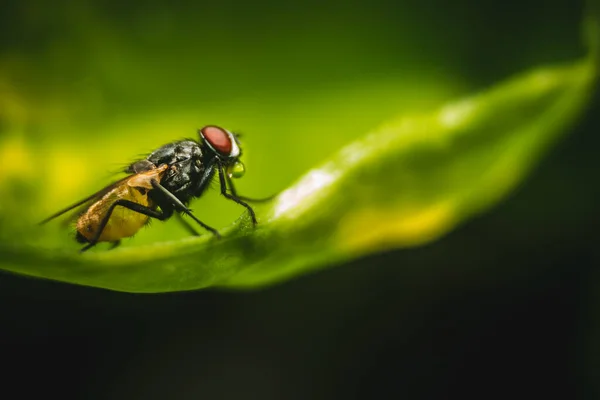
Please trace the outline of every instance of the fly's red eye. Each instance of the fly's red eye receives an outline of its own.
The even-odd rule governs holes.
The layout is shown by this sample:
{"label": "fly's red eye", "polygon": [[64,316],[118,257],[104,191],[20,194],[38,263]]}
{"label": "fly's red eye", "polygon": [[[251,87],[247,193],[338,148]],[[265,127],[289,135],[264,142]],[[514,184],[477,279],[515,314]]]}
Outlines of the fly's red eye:
{"label": "fly's red eye", "polygon": [[223,129],[219,127],[215,126],[206,126],[200,130],[202,136],[210,146],[212,148],[220,154],[224,156],[230,156],[233,150],[233,146],[231,138],[229,134]]}

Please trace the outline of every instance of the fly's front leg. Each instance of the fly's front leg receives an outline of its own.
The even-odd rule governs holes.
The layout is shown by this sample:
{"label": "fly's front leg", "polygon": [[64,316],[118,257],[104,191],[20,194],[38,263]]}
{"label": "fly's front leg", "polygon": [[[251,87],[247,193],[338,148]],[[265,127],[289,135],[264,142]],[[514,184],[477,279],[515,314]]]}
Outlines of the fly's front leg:
{"label": "fly's front leg", "polygon": [[229,176],[225,175],[225,178],[230,190],[232,196],[233,196],[238,199],[243,201],[257,203],[266,202],[271,200],[277,196],[276,194],[270,196],[265,198],[257,199],[238,195],[237,191],[234,185],[232,180]]}
{"label": "fly's front leg", "polygon": [[256,226],[257,222],[256,216],[254,211],[250,205],[245,202],[239,197],[233,193],[235,193],[235,189],[232,189],[232,195],[227,192],[227,187],[225,175],[222,165],[217,166],[219,176],[220,184],[221,194],[227,198],[239,204],[247,209],[251,217],[254,226]]}

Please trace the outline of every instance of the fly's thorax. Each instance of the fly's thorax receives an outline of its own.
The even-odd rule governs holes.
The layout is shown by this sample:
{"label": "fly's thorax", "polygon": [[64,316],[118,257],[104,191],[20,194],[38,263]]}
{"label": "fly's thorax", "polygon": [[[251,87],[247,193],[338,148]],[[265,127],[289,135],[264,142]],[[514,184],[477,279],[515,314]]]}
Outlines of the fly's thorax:
{"label": "fly's thorax", "polygon": [[153,152],[146,159],[157,166],[162,164],[173,165],[191,159],[202,159],[202,150],[200,145],[198,142],[191,140],[183,140],[165,144]]}
{"label": "fly's thorax", "polygon": [[[148,160],[157,165],[166,164],[168,168],[162,177],[160,182],[162,186],[178,198],[182,202],[187,203],[194,195],[195,189],[201,182],[205,174],[207,167],[205,157],[207,155],[202,149],[200,143],[192,140],[183,140],[185,141],[174,142],[163,146],[148,157]],[[150,196],[158,200],[160,200],[160,194],[154,193]]]}

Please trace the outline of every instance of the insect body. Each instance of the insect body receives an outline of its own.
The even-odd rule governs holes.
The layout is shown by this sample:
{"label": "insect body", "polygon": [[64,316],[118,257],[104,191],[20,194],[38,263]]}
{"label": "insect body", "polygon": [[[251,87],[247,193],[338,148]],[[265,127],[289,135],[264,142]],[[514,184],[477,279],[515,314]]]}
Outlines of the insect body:
{"label": "insect body", "polygon": [[[77,240],[88,244],[80,251],[85,251],[99,242],[112,242],[117,244],[121,238],[132,236],[151,218],[165,220],[171,217],[175,212],[189,216],[197,223],[219,237],[218,231],[202,222],[186,207],[190,200],[201,196],[209,186],[214,177],[218,175],[221,194],[246,208],[255,226],[257,222],[254,210],[247,202],[268,200],[255,200],[240,196],[236,192],[231,179],[241,177],[244,172],[244,167],[240,160],[241,150],[236,135],[218,126],[206,126],[198,131],[199,140],[187,139],[166,144],[149,154],[147,158],[130,164],[125,170],[130,176],[116,182],[91,196],[47,218],[44,223],[76,207],[86,204],[87,208],[81,213],[77,222]],[[185,220],[180,219],[193,234],[198,234]]]}

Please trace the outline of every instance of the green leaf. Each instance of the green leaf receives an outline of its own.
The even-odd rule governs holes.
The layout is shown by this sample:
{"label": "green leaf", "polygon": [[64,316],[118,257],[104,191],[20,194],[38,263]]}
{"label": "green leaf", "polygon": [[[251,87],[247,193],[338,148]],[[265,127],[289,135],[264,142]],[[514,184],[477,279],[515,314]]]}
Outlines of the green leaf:
{"label": "green leaf", "polygon": [[522,182],[552,145],[571,128],[584,109],[595,87],[598,73],[596,50],[587,59],[567,65],[539,68],[508,80],[480,93],[450,103],[422,115],[408,115],[387,124],[345,147],[325,164],[310,171],[271,202],[256,207],[260,225],[252,230],[246,214],[223,232],[223,239],[217,240],[209,236],[80,255],[64,251],[43,250],[38,247],[3,242],[0,246],[3,269],[21,274],[120,291],[139,292],[163,292],[190,290],[211,287],[249,288],[280,282],[291,277],[331,266],[361,256],[386,249],[417,246],[439,238],[473,216],[488,210],[508,195]]}

